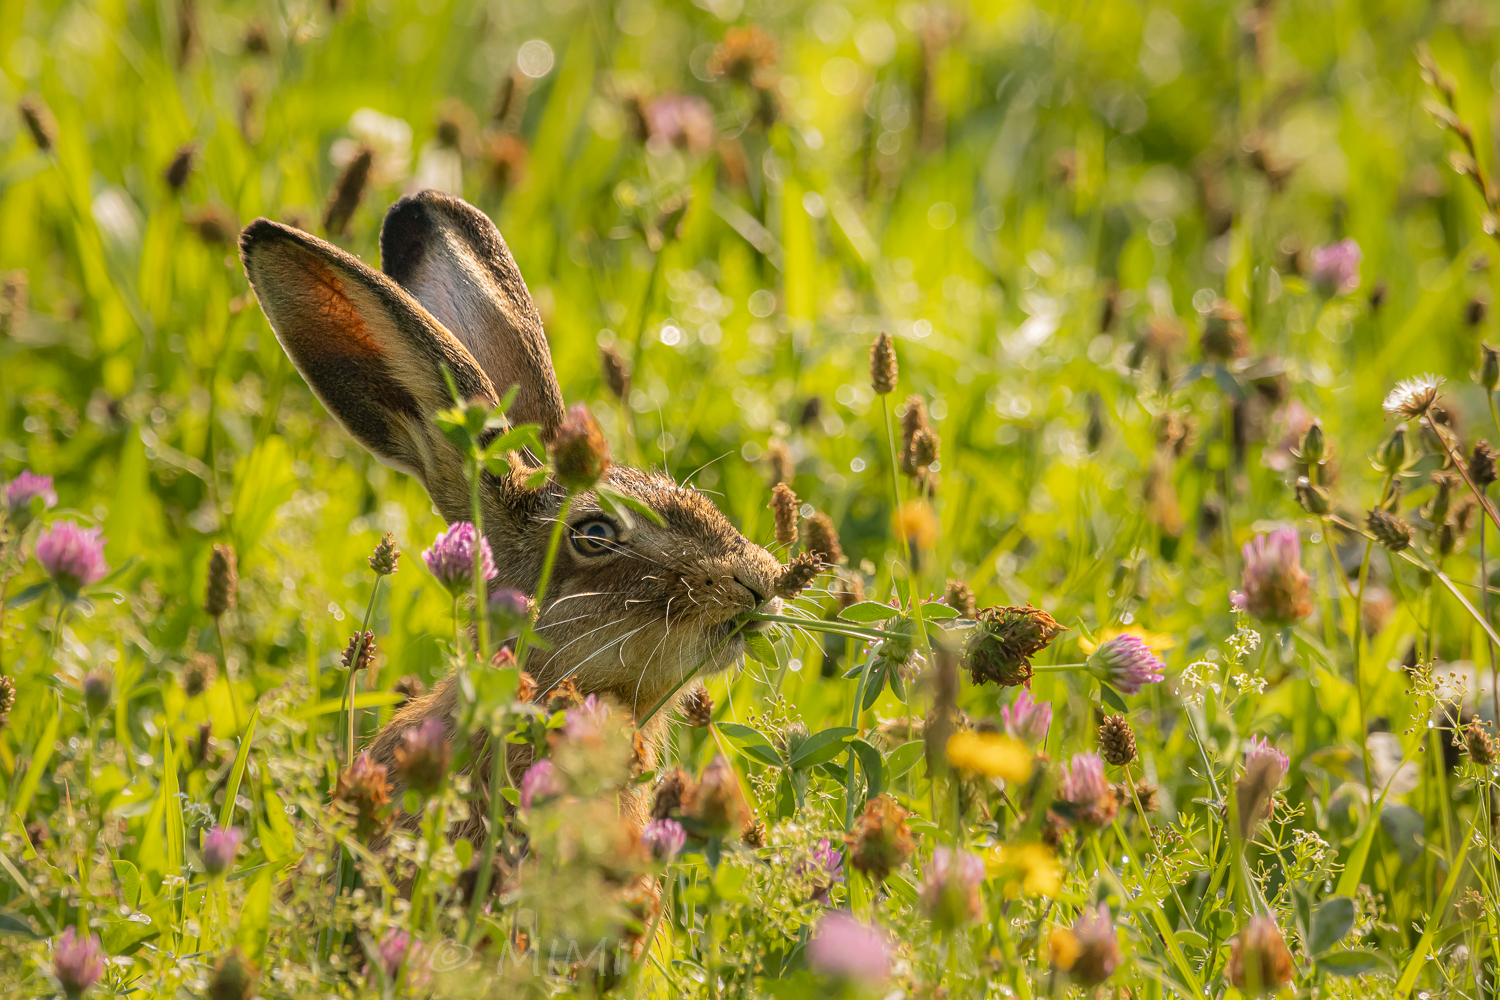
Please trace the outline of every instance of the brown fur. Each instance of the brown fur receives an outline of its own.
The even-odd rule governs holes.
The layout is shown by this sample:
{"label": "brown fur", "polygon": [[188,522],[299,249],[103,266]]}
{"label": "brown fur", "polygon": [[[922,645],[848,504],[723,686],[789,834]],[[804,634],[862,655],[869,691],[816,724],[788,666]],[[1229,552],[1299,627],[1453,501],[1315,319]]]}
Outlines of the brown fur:
{"label": "brown fur", "polygon": [[[263,219],[246,228],[239,243],[248,276],[279,341],[327,408],[378,457],[417,476],[448,521],[472,519],[461,456],[432,423],[431,414],[452,404],[441,372],[446,366],[465,397],[498,403],[497,386],[521,385],[510,418],[554,427],[563,409],[540,320],[500,234],[486,217],[458,199],[426,191],[394,205],[381,237],[388,277],[322,240]],[[566,517],[570,527],[605,518],[616,526],[619,540],[603,554],[588,555],[565,532],[536,629],[552,648],[533,650],[526,664],[541,696],[566,678],[639,719],[702,663],[707,671],[723,670],[739,658],[744,640],[730,637],[736,617],[766,602],[769,608],[782,567],[769,552],[743,538],[704,495],[660,475],[616,466],[607,473],[607,485],[655,510],[662,524],[636,514],[629,525],[603,511],[592,491],[573,498]],[[532,593],[566,492],[553,480],[533,489],[524,456],[517,455],[507,476],[484,475],[480,488],[483,522],[500,576],[493,585]],[[443,718],[452,739],[457,690],[451,677],[401,709],[368,747],[375,760],[390,767],[405,732],[429,717]],[[666,706],[646,729],[644,768],[653,767]],[[649,803],[635,793],[621,804],[632,820],[644,824]],[[452,835],[473,835],[483,828],[481,804]],[[507,767],[516,778],[530,761],[512,751]]]}

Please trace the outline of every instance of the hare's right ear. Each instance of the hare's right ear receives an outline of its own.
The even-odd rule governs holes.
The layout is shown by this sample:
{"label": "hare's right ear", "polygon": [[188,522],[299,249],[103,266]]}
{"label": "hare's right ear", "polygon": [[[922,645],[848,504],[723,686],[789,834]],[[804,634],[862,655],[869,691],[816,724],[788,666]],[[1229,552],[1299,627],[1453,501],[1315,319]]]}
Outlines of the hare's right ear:
{"label": "hare's right ear", "polygon": [[[419,478],[444,514],[455,501],[459,517],[468,509],[461,459],[430,419],[433,413],[454,404],[442,370],[450,372],[462,398],[499,403],[492,383],[462,344],[398,284],[336,247],[307,234],[263,218],[246,227],[240,237],[241,258],[254,291],[280,343],[312,389],[341,423],[378,458]],[[459,496],[449,499],[450,486],[456,488]]]}

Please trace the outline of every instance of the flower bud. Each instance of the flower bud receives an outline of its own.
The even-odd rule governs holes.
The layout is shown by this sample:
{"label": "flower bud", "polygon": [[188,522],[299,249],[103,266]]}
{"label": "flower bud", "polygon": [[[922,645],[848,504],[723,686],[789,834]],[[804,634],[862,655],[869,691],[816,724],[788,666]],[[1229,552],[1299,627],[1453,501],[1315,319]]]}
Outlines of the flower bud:
{"label": "flower bud", "polygon": [[105,972],[105,956],[98,936],[91,933],[81,939],[74,926],[67,926],[54,945],[53,974],[63,992],[70,1000],[81,996],[94,986]]}
{"label": "flower bud", "polygon": [[1330,509],[1330,497],[1327,489],[1321,486],[1313,484],[1307,476],[1297,478],[1294,490],[1299,504],[1305,512],[1313,516],[1320,517],[1326,515]]}
{"label": "flower bud", "polygon": [[1231,941],[1231,955],[1227,970],[1228,977],[1235,987],[1253,996],[1274,993],[1292,981],[1294,972],[1293,961],[1281,932],[1272,919],[1263,915],[1252,916],[1243,931]]}
{"label": "flower bud", "polygon": [[1051,940],[1054,965],[1066,971],[1075,982],[1088,987],[1096,986],[1109,978],[1123,960],[1108,906],[1100,902],[1096,907],[1085,907],[1072,928],[1055,932]]}
{"label": "flower bud", "polygon": [[979,918],[983,911],[978,889],[986,876],[984,861],[979,855],[964,850],[954,851],[942,845],[934,849],[919,896],[919,904],[938,930],[953,930]]}
{"label": "flower bud", "polygon": [[1482,491],[1495,482],[1497,478],[1497,467],[1496,454],[1486,440],[1481,440],[1474,445],[1468,465],[1469,474],[1475,485]]}
{"label": "flower bud", "polygon": [[686,831],[680,823],[671,819],[657,819],[649,823],[643,831],[641,837],[642,843],[654,859],[670,861],[680,854],[686,844],[687,836]]}
{"label": "flower bud", "polygon": [[1406,426],[1400,424],[1381,446],[1378,453],[1376,465],[1378,470],[1390,473],[1395,473],[1404,467],[1408,455]]}
{"label": "flower bud", "polygon": [[442,718],[429,717],[420,725],[407,730],[394,752],[394,762],[396,773],[410,790],[425,798],[437,792],[441,786],[451,760],[452,750]]}
{"label": "flower bud", "polygon": [[216,826],[204,836],[202,854],[205,872],[212,877],[222,876],[232,868],[243,834],[239,829]]}
{"label": "flower bud", "polygon": [[578,404],[569,410],[565,418],[557,427],[548,443],[554,464],[557,479],[571,494],[590,490],[605,474],[611,466],[609,451],[601,428],[584,405]]}
{"label": "flower bud", "polygon": [[382,836],[389,830],[391,822],[389,793],[391,788],[386,767],[374,762],[368,753],[363,753],[339,776],[334,799],[353,818],[356,834],[361,840],[368,841]]}
{"label": "flower bud", "polygon": [[1302,462],[1310,467],[1316,466],[1323,458],[1325,454],[1325,438],[1321,423],[1318,419],[1314,418],[1303,437],[1300,446],[1300,455]]}

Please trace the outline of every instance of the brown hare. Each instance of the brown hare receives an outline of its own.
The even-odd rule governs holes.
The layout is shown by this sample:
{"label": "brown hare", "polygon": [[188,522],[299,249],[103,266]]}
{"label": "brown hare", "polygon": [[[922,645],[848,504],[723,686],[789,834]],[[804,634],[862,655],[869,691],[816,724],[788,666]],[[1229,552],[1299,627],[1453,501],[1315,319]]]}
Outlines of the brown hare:
{"label": "brown hare", "polygon": [[[458,198],[428,190],[399,200],[387,213],[380,239],[383,274],[324,240],[263,218],[246,227],[240,237],[241,257],[256,296],[287,355],[331,413],[377,458],[417,477],[447,521],[470,520],[470,492],[460,455],[430,418],[453,403],[442,372],[446,366],[462,395],[494,406],[512,386],[518,389],[508,419],[540,425],[544,442],[564,419],[564,406],[538,312],[501,234],[486,216]],[[525,666],[543,693],[564,679],[614,702],[637,718],[669,694],[706,657],[705,671],[727,668],[744,648],[735,618],[758,607],[770,608],[781,565],[768,551],[743,537],[705,496],[660,474],[615,466],[606,474],[609,487],[652,508],[662,524],[637,517],[629,527],[610,515],[590,493],[575,498],[537,628],[551,649],[534,649]],[[500,577],[491,585],[534,593],[550,534],[565,494],[555,481],[530,488],[531,471],[519,466],[503,477],[484,473],[481,489],[483,523]],[[431,717],[444,718],[451,738],[458,686],[449,679],[399,711],[368,748],[375,761],[389,766],[406,730]],[[645,735],[646,768],[654,766],[657,721]],[[643,796],[633,796],[625,808],[638,823],[644,820]]]}

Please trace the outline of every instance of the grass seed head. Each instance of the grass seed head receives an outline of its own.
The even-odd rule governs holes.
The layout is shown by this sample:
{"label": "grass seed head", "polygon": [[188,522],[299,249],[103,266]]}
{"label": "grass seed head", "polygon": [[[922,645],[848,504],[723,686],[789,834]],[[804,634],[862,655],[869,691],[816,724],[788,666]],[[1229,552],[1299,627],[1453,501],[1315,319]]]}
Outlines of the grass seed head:
{"label": "grass seed head", "polygon": [[728,28],[720,44],[713,50],[708,62],[708,72],[714,76],[763,88],[774,82],[772,71],[778,57],[776,41],[758,25]]}
{"label": "grass seed head", "polygon": [[184,213],[184,222],[197,233],[198,237],[209,247],[228,247],[234,243],[240,228],[238,220],[228,208],[219,204],[209,204]]}
{"label": "grass seed head", "polygon": [[806,552],[818,556],[827,565],[834,566],[842,564],[845,559],[838,534],[832,520],[826,513],[820,511],[815,513],[804,522],[802,530],[803,545]]}
{"label": "grass seed head", "polygon": [[681,711],[688,724],[696,728],[706,728],[712,724],[714,705],[712,697],[705,686],[701,682],[692,688],[684,698]]}
{"label": "grass seed head", "polygon": [[362,201],[369,183],[375,155],[374,150],[363,145],[346,165],[339,176],[323,215],[323,229],[330,238],[339,238],[348,235],[350,221]]}
{"label": "grass seed head", "polygon": [[870,377],[873,390],[877,395],[885,395],[894,391],[897,383],[899,371],[897,359],[893,343],[888,333],[881,331],[870,349]]}
{"label": "grass seed head", "polygon": [[234,549],[227,544],[216,544],[213,548],[209,563],[204,608],[211,617],[217,619],[235,606],[237,598],[237,557]]}
{"label": "grass seed head", "polygon": [[1249,356],[1250,348],[1245,320],[1239,309],[1226,299],[1217,299],[1204,319],[1203,333],[1200,339],[1200,346],[1205,357],[1212,361],[1225,362]]}
{"label": "grass seed head", "polygon": [[426,695],[426,685],[419,676],[412,674],[407,674],[398,679],[392,689],[401,699],[395,706],[398,709],[413,701]]}
{"label": "grass seed head", "polygon": [[810,585],[822,570],[821,558],[812,553],[804,552],[794,557],[783,569],[775,585],[776,595],[784,599],[790,599],[797,596]]}
{"label": "grass seed head", "polygon": [[387,531],[368,560],[370,568],[379,576],[393,575],[398,570],[398,564],[401,554],[400,550],[396,547],[393,534]]}
{"label": "grass seed head", "polygon": [[1137,756],[1136,740],[1128,719],[1124,715],[1115,714],[1106,717],[1098,728],[1098,736],[1101,756],[1106,763],[1116,766],[1124,766],[1135,760]]}
{"label": "grass seed head", "polygon": [[973,619],[977,613],[977,602],[972,588],[964,581],[957,579],[949,579],[946,585],[943,600],[950,607],[959,612],[962,617]]}
{"label": "grass seed head", "polygon": [[8,723],[10,715],[16,703],[16,684],[14,678],[7,675],[0,675],[0,728],[4,728]]}
{"label": "grass seed head", "polygon": [[163,172],[163,178],[169,189],[175,193],[180,192],[187,182],[195,166],[197,155],[197,146],[191,142],[180,146]]}
{"label": "grass seed head", "polygon": [[52,151],[56,143],[57,131],[56,120],[48,106],[38,94],[27,94],[17,103],[18,110],[37,148],[44,153]]}
{"label": "grass seed head", "polygon": [[694,783],[689,775],[680,768],[674,768],[663,776],[657,785],[652,799],[651,814],[653,819],[673,818],[679,815],[683,802],[690,794]]}
{"label": "grass seed head", "polygon": [[188,660],[183,668],[181,676],[181,685],[188,698],[195,698],[213,686],[217,678],[217,661],[213,655],[203,652],[195,652]]}
{"label": "grass seed head", "polygon": [[846,609],[866,599],[863,577],[857,572],[846,570],[840,570],[835,575],[830,587],[830,593],[835,599],[840,610]]}
{"label": "grass seed head", "polygon": [[352,635],[341,657],[341,663],[345,669],[354,672],[368,668],[373,661],[376,651],[375,637],[372,631],[361,632],[357,632]]}
{"label": "grass seed head", "polygon": [[779,482],[772,488],[772,498],[768,507],[773,512],[776,542],[780,545],[789,547],[795,545],[798,539],[798,524],[800,503],[795,493],[783,482]]}
{"label": "grass seed head", "polygon": [[1468,754],[1475,763],[1482,767],[1489,767],[1496,761],[1496,749],[1495,742],[1480,722],[1474,721],[1464,731],[1464,743]]}
{"label": "grass seed head", "polygon": [[630,376],[624,359],[613,347],[601,346],[600,351],[601,370],[604,382],[610,393],[618,401],[624,402],[628,396],[630,385]]}

